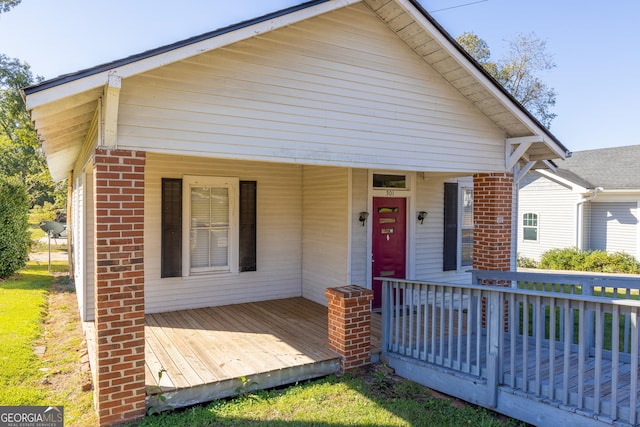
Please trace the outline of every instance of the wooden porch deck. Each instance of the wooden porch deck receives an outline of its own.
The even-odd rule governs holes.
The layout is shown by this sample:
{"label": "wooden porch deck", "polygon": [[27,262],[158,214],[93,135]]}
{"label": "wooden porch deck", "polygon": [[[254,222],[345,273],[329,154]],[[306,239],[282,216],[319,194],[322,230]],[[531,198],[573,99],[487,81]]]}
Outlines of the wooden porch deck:
{"label": "wooden porch deck", "polygon": [[[145,315],[146,363],[146,384],[148,393],[161,389],[167,399],[167,404],[178,408],[229,396],[237,393],[238,389],[246,390],[265,389],[338,372],[340,368],[339,356],[327,348],[327,308],[303,298],[277,300]],[[380,353],[381,315],[372,314],[372,353]],[[242,376],[252,385],[249,389],[242,381]]]}

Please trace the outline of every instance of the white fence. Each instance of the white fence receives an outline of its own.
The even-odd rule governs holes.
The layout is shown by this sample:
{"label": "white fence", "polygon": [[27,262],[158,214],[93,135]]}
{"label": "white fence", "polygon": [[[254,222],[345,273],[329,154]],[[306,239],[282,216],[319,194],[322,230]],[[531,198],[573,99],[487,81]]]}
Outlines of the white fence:
{"label": "white fence", "polygon": [[[441,391],[487,407],[499,408],[498,394],[505,390],[546,404],[608,423],[619,422],[636,425],[638,421],[638,358],[639,338],[638,317],[640,303],[637,299],[640,280],[595,276],[478,271],[473,274],[474,285],[462,285],[426,283],[385,278],[383,289],[383,353],[397,356],[435,370],[431,376]],[[447,381],[446,375],[456,379]],[[470,384],[466,388],[461,379]]]}

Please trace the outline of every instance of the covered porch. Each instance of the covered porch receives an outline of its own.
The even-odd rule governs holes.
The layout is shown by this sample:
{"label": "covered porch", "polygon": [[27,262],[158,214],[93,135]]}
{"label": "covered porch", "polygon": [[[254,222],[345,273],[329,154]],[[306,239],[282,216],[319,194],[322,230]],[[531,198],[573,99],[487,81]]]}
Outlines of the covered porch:
{"label": "covered porch", "polygon": [[[340,372],[340,355],[328,349],[327,308],[304,298],[289,298],[277,300],[150,314],[145,315],[145,381],[148,405],[158,404],[153,395],[162,391],[167,404],[177,408],[217,399],[252,390],[270,388]],[[381,315],[373,313],[371,319],[371,352],[374,359],[380,354]]]}

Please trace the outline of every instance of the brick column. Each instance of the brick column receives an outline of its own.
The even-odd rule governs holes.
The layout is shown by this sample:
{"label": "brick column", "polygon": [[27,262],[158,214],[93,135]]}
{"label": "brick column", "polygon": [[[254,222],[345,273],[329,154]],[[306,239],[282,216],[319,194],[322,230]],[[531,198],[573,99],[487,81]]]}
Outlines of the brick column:
{"label": "brick column", "polygon": [[508,271],[511,267],[511,242],[513,198],[513,175],[506,173],[488,173],[474,175],[474,232],[473,255],[473,268],[479,270],[495,270]]}
{"label": "brick column", "polygon": [[370,340],[371,336],[370,327],[370,305],[373,298],[373,291],[362,288],[358,286],[352,285],[342,287],[326,289],[326,296],[328,300],[328,340],[329,348],[342,356],[341,367],[342,373],[351,370],[370,364],[371,357],[370,350]]}
{"label": "brick column", "polygon": [[145,416],[145,349],[144,326],[144,265],[143,260],[144,238],[143,234],[144,216],[144,183],[145,153],[97,148],[94,159],[95,236],[95,298],[96,368],[95,401],[99,425],[103,426],[118,425],[137,420]]}

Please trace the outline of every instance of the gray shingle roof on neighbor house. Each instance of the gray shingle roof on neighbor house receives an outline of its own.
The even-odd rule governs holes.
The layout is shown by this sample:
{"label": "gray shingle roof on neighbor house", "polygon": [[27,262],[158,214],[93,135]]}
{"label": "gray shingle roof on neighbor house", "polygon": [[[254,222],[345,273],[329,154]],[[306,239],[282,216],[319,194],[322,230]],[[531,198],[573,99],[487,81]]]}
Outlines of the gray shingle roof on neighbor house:
{"label": "gray shingle roof on neighbor house", "polygon": [[606,190],[623,189],[640,189],[640,145],[626,146],[573,152],[573,156],[559,163],[557,173],[560,176],[586,188],[601,187]]}

